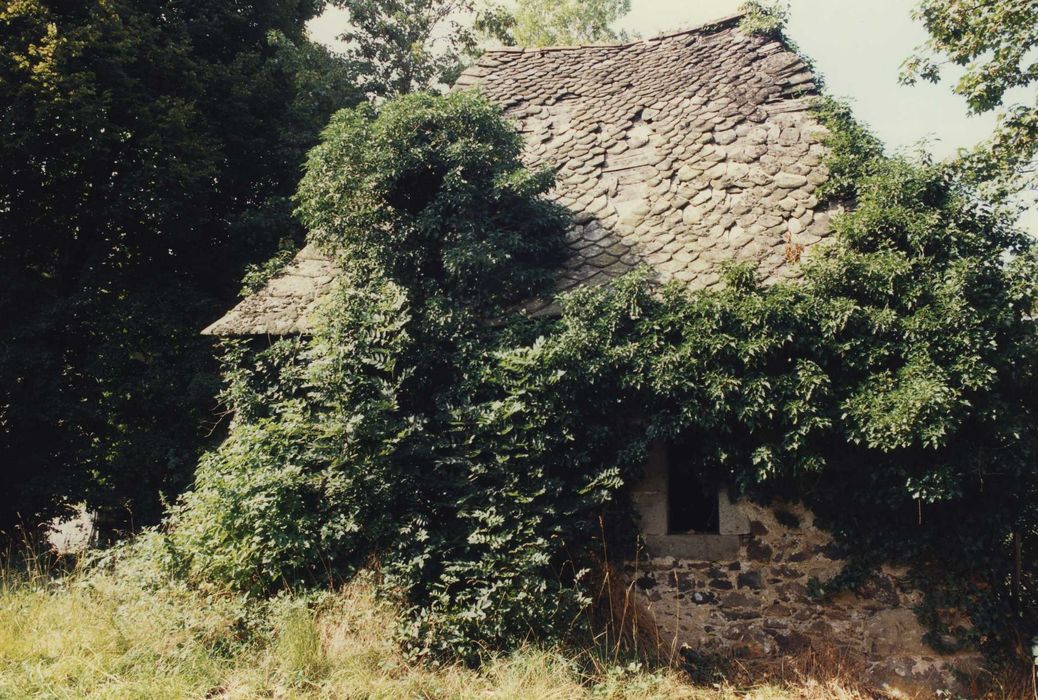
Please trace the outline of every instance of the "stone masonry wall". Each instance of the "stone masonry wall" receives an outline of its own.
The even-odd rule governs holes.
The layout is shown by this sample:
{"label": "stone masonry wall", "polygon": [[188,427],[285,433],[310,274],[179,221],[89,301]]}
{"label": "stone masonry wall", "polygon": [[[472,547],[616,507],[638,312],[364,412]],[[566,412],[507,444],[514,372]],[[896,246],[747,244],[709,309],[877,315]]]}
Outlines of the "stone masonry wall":
{"label": "stone masonry wall", "polygon": [[[842,566],[830,535],[815,525],[812,513],[801,506],[779,504],[769,509],[744,500],[728,506],[746,518],[747,533],[736,535],[645,535],[647,545],[642,561],[630,562],[625,569],[636,595],[653,615],[665,643],[673,651],[717,652],[752,659],[768,659],[833,649],[858,661],[867,671],[870,683],[895,697],[929,697],[935,689],[946,687],[962,692],[961,672],[975,672],[980,666],[976,655],[940,656],[923,642],[925,630],[911,609],[922,600],[919,592],[904,588],[904,570],[887,567],[871,576],[857,593],[845,592],[823,602],[810,594],[812,578],[824,582],[837,574]],[[697,538],[703,538],[706,548],[697,550]],[[726,544],[718,550],[715,544],[721,539]]]}

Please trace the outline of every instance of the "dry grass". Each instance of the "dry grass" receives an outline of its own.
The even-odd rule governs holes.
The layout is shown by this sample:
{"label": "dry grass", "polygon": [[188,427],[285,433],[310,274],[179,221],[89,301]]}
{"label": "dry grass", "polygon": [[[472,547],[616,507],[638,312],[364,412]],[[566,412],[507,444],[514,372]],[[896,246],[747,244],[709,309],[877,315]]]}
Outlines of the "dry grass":
{"label": "dry grass", "polygon": [[393,612],[376,600],[369,586],[359,583],[316,603],[288,597],[250,615],[242,601],[218,596],[207,597],[179,586],[144,587],[120,574],[72,574],[56,580],[5,580],[0,591],[0,698],[404,698],[537,698],[541,700],[584,698],[686,698],[694,700],[850,700],[862,697],[831,683],[803,683],[796,687],[764,686],[741,690],[731,686],[695,687],[676,671],[650,671],[637,666],[609,666],[590,657],[578,660],[555,651],[531,648],[493,660],[479,671],[457,666],[434,668],[409,662],[392,641]]}
{"label": "dry grass", "polygon": [[9,571],[0,578],[0,698],[222,698],[371,698],[616,699],[683,698],[691,700],[864,700],[867,696],[847,683],[848,669],[821,659],[811,667],[780,669],[784,681],[752,686],[746,681],[695,687],[679,671],[627,665],[590,651],[575,655],[530,647],[510,656],[493,659],[479,671],[456,666],[435,668],[409,662],[392,641],[393,613],[363,582],[317,600],[289,596],[260,606],[225,596],[205,595],[171,583],[156,586],[148,574],[131,571],[85,574],[14,576]]}

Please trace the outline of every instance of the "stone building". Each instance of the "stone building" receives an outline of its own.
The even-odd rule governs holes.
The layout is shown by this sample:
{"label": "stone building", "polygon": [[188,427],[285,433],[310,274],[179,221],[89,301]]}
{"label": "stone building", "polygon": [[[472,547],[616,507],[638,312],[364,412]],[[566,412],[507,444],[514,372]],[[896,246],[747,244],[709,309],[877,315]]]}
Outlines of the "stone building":
{"label": "stone building", "polygon": [[[799,276],[801,258],[828,235],[831,210],[819,204],[815,189],[826,180],[824,130],[810,110],[817,93],[813,74],[800,58],[779,41],[743,33],[735,16],[700,27],[629,44],[489,51],[462,74],[454,89],[476,87],[502,107],[524,135],[529,164],[556,168],[558,185],[550,196],[573,212],[575,224],[567,235],[571,255],[557,278],[560,292],[584,284],[602,284],[641,264],[651,267],[659,281],[679,280],[697,289],[720,284],[719,265],[728,260],[757,260],[766,285]],[[881,571],[861,592],[821,603],[809,594],[811,579],[823,581],[841,569],[827,534],[815,527],[811,513],[795,506],[768,508],[729,500],[727,491],[684,482],[676,449],[660,445],[652,452],[643,483],[635,487],[647,556],[627,567],[632,586],[670,647],[764,657],[788,655],[834,644],[859,659],[880,684],[907,686],[937,680],[949,662],[923,644],[923,631],[911,610],[919,596],[901,587],[898,570]],[[307,245],[283,271],[203,332],[216,335],[303,335],[311,329],[310,315],[337,275],[334,262]],[[529,309],[532,313],[551,314],[551,300]]]}

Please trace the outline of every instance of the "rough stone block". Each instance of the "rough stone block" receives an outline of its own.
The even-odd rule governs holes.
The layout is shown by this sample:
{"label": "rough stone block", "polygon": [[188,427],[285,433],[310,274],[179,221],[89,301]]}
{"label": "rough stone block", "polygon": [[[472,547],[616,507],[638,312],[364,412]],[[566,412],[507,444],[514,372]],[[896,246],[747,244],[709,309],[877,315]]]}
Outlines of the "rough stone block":
{"label": "rough stone block", "polygon": [[719,534],[726,535],[740,535],[749,534],[751,530],[749,518],[739,505],[731,501],[727,489],[721,488],[718,495],[719,503]]}

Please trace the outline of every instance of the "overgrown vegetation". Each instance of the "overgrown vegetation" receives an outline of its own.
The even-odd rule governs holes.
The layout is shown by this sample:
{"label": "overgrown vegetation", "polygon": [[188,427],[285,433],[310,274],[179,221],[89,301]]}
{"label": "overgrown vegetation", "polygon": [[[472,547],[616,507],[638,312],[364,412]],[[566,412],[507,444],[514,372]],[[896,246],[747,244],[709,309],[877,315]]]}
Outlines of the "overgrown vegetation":
{"label": "overgrown vegetation", "polygon": [[147,540],[169,568],[197,584],[262,596],[299,584],[342,580],[377,560],[385,589],[402,602],[401,639],[414,656],[475,661],[535,639],[550,643],[587,635],[588,573],[601,564],[603,551],[622,554],[636,545],[625,488],[636,480],[652,441],[679,441],[695,450],[698,477],[762,498],[776,493],[805,500],[854,556],[841,585],[883,560],[938,567],[959,582],[981,582],[985,641],[997,646],[1014,626],[1032,624],[1032,568],[1015,581],[1011,540],[1035,532],[1035,331],[1031,321],[1038,271],[1033,242],[980,202],[942,166],[885,157],[842,107],[826,104],[818,115],[833,133],[829,199],[855,201],[855,209],[833,219],[834,242],[811,253],[802,283],[761,288],[751,267],[731,266],[721,291],[694,292],[679,284],[655,290],[646,272],[564,296],[558,319],[529,319],[516,306],[546,291],[561,250],[565,216],[539,198],[552,179],[519,166],[520,140],[491,104],[471,94],[420,96],[338,114],[313,155],[297,198],[313,240],[338,257],[345,271],[312,339],[282,340],[257,353],[232,345],[227,399],[237,414],[228,441],[201,464],[195,489],[173,510],[168,533]]}
{"label": "overgrown vegetation", "polygon": [[[572,617],[574,588],[544,576],[559,557],[544,554],[555,522],[501,521],[493,485],[511,477],[504,452],[496,454],[472,438],[492,389],[484,377],[490,358],[506,332],[492,324],[513,306],[545,289],[561,260],[565,212],[540,199],[552,177],[520,167],[521,140],[490,103],[466,94],[447,97],[409,96],[388,104],[378,113],[367,107],[339,114],[328,128],[325,143],[313,153],[300,193],[300,212],[318,242],[339,256],[345,271],[313,342],[284,341],[261,353],[261,366],[275,365],[274,395],[254,373],[242,372],[228,394],[239,414],[229,440],[200,466],[196,486],[173,515],[171,545],[189,575],[259,594],[288,583],[350,573],[377,554],[394,585],[407,590],[422,617],[410,634],[419,648],[473,655],[477,637],[495,648],[517,645],[534,629],[549,636],[559,610]],[[538,488],[536,474],[525,474],[523,489]]]}
{"label": "overgrown vegetation", "polygon": [[824,679],[739,685],[736,681],[701,687],[691,686],[680,672],[650,668],[598,650],[553,649],[527,645],[513,654],[496,656],[477,671],[453,664],[432,668],[407,660],[390,633],[395,612],[376,597],[370,584],[360,579],[344,589],[314,595],[284,594],[264,604],[230,595],[208,595],[125,564],[114,571],[81,571],[60,577],[44,570],[33,580],[4,569],[0,577],[0,698],[57,697],[90,698],[342,698],[540,698],[570,700],[575,698],[725,700],[858,700],[867,696],[855,691],[851,675],[834,666]]}
{"label": "overgrown vegetation", "polygon": [[[126,529],[159,521],[164,506],[189,485],[199,456],[223,437],[212,411],[220,383],[211,341],[197,332],[232,304],[243,270],[248,290],[262,283],[304,238],[290,200],[306,153],[333,112],[369,96],[387,96],[449,84],[487,35],[500,36],[515,20],[510,12],[468,0],[278,1],[237,5],[209,0],[184,0],[173,10],[149,0],[93,0],[69,3],[26,0],[0,6],[0,155],[5,166],[0,175],[0,465],[7,486],[0,495],[0,534],[11,534],[17,525],[34,527],[86,500],[106,529]],[[307,38],[305,26],[330,3],[350,10],[346,55],[337,56]],[[607,32],[601,3],[549,17],[527,16],[523,25],[529,32]],[[478,28],[464,16],[480,10]],[[257,264],[279,251],[274,264]]]}
{"label": "overgrown vegetation", "polygon": [[766,2],[759,0],[748,0],[739,6],[739,12],[743,14],[739,25],[741,30],[748,34],[778,38],[783,35],[783,30],[788,20],[789,10],[789,3],[776,0]]}

